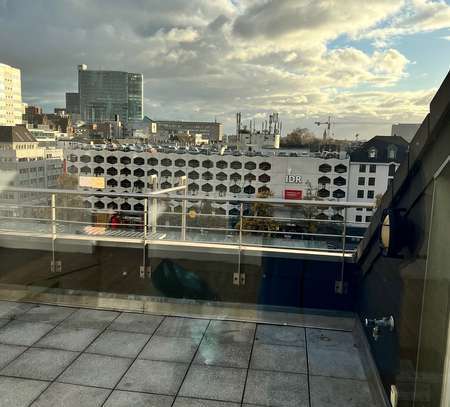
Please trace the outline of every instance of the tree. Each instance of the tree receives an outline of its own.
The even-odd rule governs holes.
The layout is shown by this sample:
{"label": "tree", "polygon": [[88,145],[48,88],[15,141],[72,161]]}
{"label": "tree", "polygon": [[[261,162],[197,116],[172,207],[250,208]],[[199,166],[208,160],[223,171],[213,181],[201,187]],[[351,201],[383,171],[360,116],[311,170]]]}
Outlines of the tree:
{"label": "tree", "polygon": [[[260,202],[253,202],[247,215],[251,217],[244,217],[242,221],[242,230],[267,231],[277,231],[279,228],[279,223],[273,219],[272,220],[274,210],[272,205],[266,203]],[[273,192],[261,192],[257,194],[256,198],[265,199],[273,197]],[[236,226],[237,229],[240,229],[240,222],[238,222]]]}
{"label": "tree", "polygon": [[282,138],[280,143],[282,147],[303,147],[315,145],[320,145],[321,140],[317,138],[313,132],[306,128],[297,128],[290,132],[286,137]]}

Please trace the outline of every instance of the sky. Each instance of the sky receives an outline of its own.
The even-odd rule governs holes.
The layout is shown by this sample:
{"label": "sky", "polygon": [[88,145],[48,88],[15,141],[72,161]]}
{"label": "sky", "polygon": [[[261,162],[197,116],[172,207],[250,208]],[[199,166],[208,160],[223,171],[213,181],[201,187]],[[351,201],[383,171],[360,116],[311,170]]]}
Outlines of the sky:
{"label": "sky", "polygon": [[65,105],[65,92],[77,90],[77,64],[86,63],[90,69],[119,70],[144,73],[144,113],[154,119],[203,120],[223,122],[227,133],[234,133],[236,111],[242,112],[243,121],[256,120],[257,126],[272,111],[279,112],[285,134],[296,127],[308,127],[319,135],[324,131],[313,123],[332,117],[334,137],[352,139],[358,134],[363,138],[390,134],[390,124],[421,122],[427,113],[430,100],[450,69],[450,0],[126,0],[0,0],[0,62],[21,68],[23,100],[29,104],[42,106],[47,112]]}

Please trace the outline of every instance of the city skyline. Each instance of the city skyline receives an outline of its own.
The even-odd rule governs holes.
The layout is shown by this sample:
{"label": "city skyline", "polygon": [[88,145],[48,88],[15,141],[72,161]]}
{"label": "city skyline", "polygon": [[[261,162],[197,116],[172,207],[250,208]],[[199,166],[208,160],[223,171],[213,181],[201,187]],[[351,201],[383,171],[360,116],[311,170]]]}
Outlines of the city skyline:
{"label": "city skyline", "polygon": [[[22,69],[23,101],[43,106],[47,110],[64,105],[64,93],[76,90],[76,65],[86,63],[93,69],[122,70],[144,73],[144,114],[157,119],[204,120],[224,122],[226,132],[233,132],[235,111],[243,111],[243,119],[262,120],[267,112],[279,111],[286,131],[296,127],[308,127],[320,134],[313,121],[333,116],[337,122],[351,123],[335,127],[336,137],[350,138],[359,133],[366,138],[379,134],[388,134],[393,122],[421,122],[426,113],[428,104],[450,65],[450,6],[448,1],[406,0],[391,1],[378,0],[364,6],[362,13],[360,1],[347,1],[343,4],[321,1],[260,1],[256,0],[207,2],[199,0],[190,2],[136,1],[124,6],[120,1],[34,2],[5,1],[0,4],[2,62]],[[23,29],[30,34],[23,43]],[[371,123],[365,126],[352,123]],[[20,46],[14,39],[22,39]]]}

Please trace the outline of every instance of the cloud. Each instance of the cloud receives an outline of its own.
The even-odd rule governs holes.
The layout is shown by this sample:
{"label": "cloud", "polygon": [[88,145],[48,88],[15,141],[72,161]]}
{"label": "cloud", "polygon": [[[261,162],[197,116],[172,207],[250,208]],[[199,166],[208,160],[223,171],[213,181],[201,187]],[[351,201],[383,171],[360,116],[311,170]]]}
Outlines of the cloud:
{"label": "cloud", "polygon": [[[314,117],[333,115],[383,123],[391,119],[412,121],[422,119],[432,92],[428,89],[411,92],[397,87],[407,76],[411,62],[390,40],[393,36],[408,35],[413,32],[440,29],[449,25],[448,4],[442,1],[412,0],[253,0],[129,0],[70,0],[0,0],[0,39],[1,61],[22,68],[24,101],[44,105],[47,109],[64,104],[64,92],[76,90],[76,66],[83,62],[93,69],[125,70],[144,73],[145,83],[145,113],[153,117],[212,120],[216,117],[225,122],[229,131],[234,127],[234,113],[239,110],[247,117],[257,118],[270,111],[279,110],[288,129]],[[370,39],[380,46],[374,50],[358,47],[358,39]],[[330,44],[338,39],[340,46]]]}
{"label": "cloud", "polygon": [[423,32],[430,32],[450,28],[450,4],[443,0],[407,0],[404,6],[397,15],[393,17],[388,26],[369,31],[364,34],[365,37],[374,39],[376,44],[383,46],[392,38],[402,36]]}

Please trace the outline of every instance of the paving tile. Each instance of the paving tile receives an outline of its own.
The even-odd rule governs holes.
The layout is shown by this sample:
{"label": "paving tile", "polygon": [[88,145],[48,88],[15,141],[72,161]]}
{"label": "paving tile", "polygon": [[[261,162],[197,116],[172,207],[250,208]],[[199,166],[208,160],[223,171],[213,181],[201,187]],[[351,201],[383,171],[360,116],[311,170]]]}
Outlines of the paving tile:
{"label": "paving tile", "polygon": [[210,366],[192,365],[180,390],[179,394],[180,396],[204,399],[208,399],[222,401],[228,401],[240,403],[245,385],[246,369],[228,368]]}
{"label": "paving tile", "polygon": [[208,320],[188,318],[171,317],[167,317],[162,323],[159,327],[156,333],[161,336],[171,336],[178,337],[197,338],[202,337],[207,327],[209,322]]}
{"label": "paving tile", "polygon": [[255,343],[250,364],[251,369],[267,370],[297,373],[307,373],[306,349],[301,347],[289,346],[280,346]]}
{"label": "paving tile", "polygon": [[27,347],[23,346],[12,345],[0,344],[0,370],[4,367],[19,355],[27,349]]}
{"label": "paving tile", "polygon": [[150,335],[137,333],[114,331],[105,331],[87,348],[86,352],[98,353],[99,354],[124,357],[135,358],[150,338]]}
{"label": "paving tile", "polygon": [[72,327],[95,328],[99,329],[106,328],[119,314],[119,312],[88,309],[79,309],[63,322],[60,326]]}
{"label": "paving tile", "polygon": [[36,305],[25,313],[18,316],[17,317],[18,320],[32,321],[39,322],[45,322],[56,323],[60,322],[66,318],[70,315],[75,312],[74,308],[56,306],[40,305]]}
{"label": "paving tile", "polygon": [[78,352],[73,352],[49,349],[31,348],[22,354],[13,362],[1,371],[0,374],[9,376],[13,376],[32,379],[45,380],[53,380],[78,356]]}
{"label": "paving tile", "polygon": [[59,326],[42,338],[39,341],[35,346],[49,348],[74,351],[83,351],[99,334],[103,330],[99,329],[95,329],[75,327],[69,327]]}
{"label": "paving tile", "polygon": [[247,368],[249,362],[252,345],[251,343],[229,342],[230,343],[217,342],[214,337],[205,337],[200,346],[195,358],[194,363],[198,364],[222,366],[226,367]]}
{"label": "paving tile", "polygon": [[253,342],[256,325],[253,323],[247,323],[228,321],[223,321],[213,320],[210,324],[206,332],[205,336],[209,338],[214,338],[218,342]]}
{"label": "paving tile", "polygon": [[169,396],[150,394],[131,392],[121,391],[117,390],[112,392],[106,403],[105,402],[104,407],[172,407],[173,397]]}
{"label": "paving tile", "polygon": [[131,332],[142,333],[152,335],[163,319],[164,317],[160,316],[139,314],[131,313],[122,313],[119,317],[115,319],[108,329]]}
{"label": "paving tile", "polygon": [[356,346],[355,340],[353,334],[350,332],[328,330],[314,329],[306,329],[306,334],[308,345],[308,349],[313,348],[343,349],[343,350],[355,348]]}
{"label": "paving tile", "polygon": [[31,380],[5,377],[0,377],[0,407],[27,407],[49,384],[49,382]]}
{"label": "paving tile", "polygon": [[51,383],[49,388],[33,403],[31,407],[100,407],[110,392],[110,390],[91,387],[80,386],[76,385],[60,383]]}
{"label": "paving tile", "polygon": [[55,327],[54,325],[46,323],[32,322],[20,321],[14,320],[0,329],[0,343],[13,344],[17,345],[30,346]]}
{"label": "paving tile", "polygon": [[200,342],[200,338],[190,338],[168,337],[154,335],[142,351],[138,358],[144,359],[166,361],[190,363],[197,349]]}
{"label": "paving tile", "polygon": [[244,403],[253,404],[271,407],[309,407],[308,384],[306,375],[292,373],[249,370],[244,398]]}
{"label": "paving tile", "polygon": [[308,348],[309,373],[313,375],[365,380],[366,378],[363,366],[358,353],[358,349],[348,349],[346,350],[322,348]]}
{"label": "paving tile", "polygon": [[35,305],[32,304],[20,303],[8,301],[0,301],[0,318],[5,319],[13,319],[27,311]]}
{"label": "paving tile", "polygon": [[67,383],[99,387],[110,388],[114,387],[131,364],[133,359],[112,357],[108,356],[88,354],[82,354],[56,381]]}
{"label": "paving tile", "polygon": [[371,396],[370,390],[367,382],[333,378],[326,377],[310,376],[311,407],[332,407],[336,406],[357,407],[374,407],[375,405]]}
{"label": "paving tile", "polygon": [[298,327],[283,326],[269,325],[263,325],[259,324],[257,328],[255,340],[259,343],[264,344],[281,345],[294,346],[305,347],[305,329]]}
{"label": "paving tile", "polygon": [[182,397],[178,397],[174,403],[173,407],[240,407],[240,404],[236,403],[228,402],[222,402],[211,400],[206,400],[187,398]]}
{"label": "paving tile", "polygon": [[121,390],[126,390],[152,393],[168,395],[175,395],[179,388],[187,370],[189,364],[159,361],[144,360],[140,359],[135,361],[118,385],[117,388]]}

